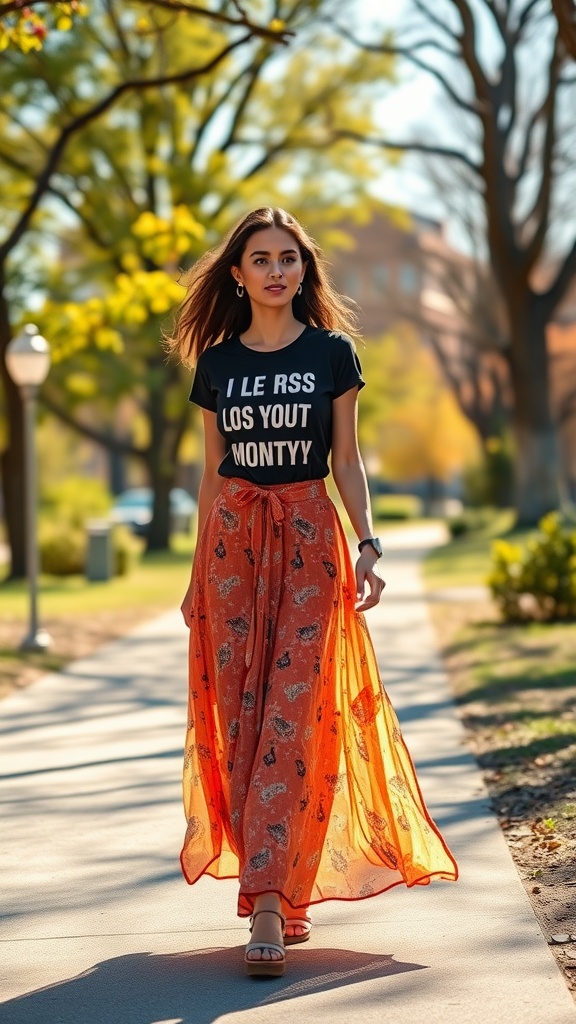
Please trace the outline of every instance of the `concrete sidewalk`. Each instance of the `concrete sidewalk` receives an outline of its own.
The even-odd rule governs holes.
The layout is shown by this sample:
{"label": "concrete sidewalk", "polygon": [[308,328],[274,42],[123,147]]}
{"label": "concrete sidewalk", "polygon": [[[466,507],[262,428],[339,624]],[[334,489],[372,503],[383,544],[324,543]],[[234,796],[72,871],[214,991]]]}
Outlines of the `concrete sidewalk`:
{"label": "concrete sidewalk", "polygon": [[576,1008],[536,922],[462,735],[435,650],[419,583],[418,562],[424,548],[438,538],[428,529],[390,534],[387,540],[385,601],[368,616],[385,683],[400,716],[428,805],[460,863],[461,881],[410,890],[400,887],[373,899],[348,904],[333,902],[314,909],[314,936],[309,944],[289,949],[287,971],[283,979],[259,981],[244,978],[241,965],[247,927],[235,917],[236,882],[206,879],[188,888],[179,873],[178,855],[184,829],[180,793],[181,750],[184,736],[186,635],[178,614],[169,614],[1,703],[3,907],[0,1023],[11,1024],[262,1024],[285,1021],[380,1022],[387,1024],[576,1024]]}

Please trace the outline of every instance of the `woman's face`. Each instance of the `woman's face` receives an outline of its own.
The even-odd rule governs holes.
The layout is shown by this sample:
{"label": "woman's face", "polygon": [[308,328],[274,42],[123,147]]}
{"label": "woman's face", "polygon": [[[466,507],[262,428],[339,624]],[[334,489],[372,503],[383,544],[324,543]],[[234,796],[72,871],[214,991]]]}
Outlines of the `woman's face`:
{"label": "woman's face", "polygon": [[250,236],[244,250],[239,267],[232,267],[232,273],[236,281],[244,286],[251,302],[268,307],[284,306],[292,301],[304,276],[305,268],[299,247],[293,236],[283,228],[270,227],[256,232]]}

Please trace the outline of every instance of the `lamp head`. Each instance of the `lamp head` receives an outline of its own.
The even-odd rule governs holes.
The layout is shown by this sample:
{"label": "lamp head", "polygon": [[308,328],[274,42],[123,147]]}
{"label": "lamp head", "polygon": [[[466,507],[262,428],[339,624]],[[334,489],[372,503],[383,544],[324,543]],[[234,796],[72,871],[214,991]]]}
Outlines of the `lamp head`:
{"label": "lamp head", "polygon": [[38,333],[37,327],[32,324],[26,324],[7,346],[5,357],[6,366],[14,382],[20,387],[38,387],[44,382],[50,367],[50,351],[48,343],[44,337]]}

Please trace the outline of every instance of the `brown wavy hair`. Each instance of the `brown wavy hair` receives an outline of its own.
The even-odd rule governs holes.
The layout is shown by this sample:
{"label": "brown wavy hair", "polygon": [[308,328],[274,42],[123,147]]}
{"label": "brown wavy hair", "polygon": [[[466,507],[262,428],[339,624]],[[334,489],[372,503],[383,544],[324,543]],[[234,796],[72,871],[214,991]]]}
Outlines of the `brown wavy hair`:
{"label": "brown wavy hair", "polygon": [[187,291],[176,317],[173,331],[164,340],[165,348],[187,366],[193,366],[203,351],[229,337],[245,332],[251,324],[251,306],[247,293],[240,299],[235,291],[237,286],[230,269],[239,266],[248,240],[255,232],[272,227],[282,228],[290,233],[299,247],[306,271],[302,284],[302,293],[293,298],[293,312],[296,319],[315,327],[341,331],[354,335],[357,331],[357,319],[347,300],[336,291],[329,278],[326,259],[317,243],[309,236],[296,218],[281,208],[263,207],[246,214],[228,234],[219,245],[206,252],[183,278]]}

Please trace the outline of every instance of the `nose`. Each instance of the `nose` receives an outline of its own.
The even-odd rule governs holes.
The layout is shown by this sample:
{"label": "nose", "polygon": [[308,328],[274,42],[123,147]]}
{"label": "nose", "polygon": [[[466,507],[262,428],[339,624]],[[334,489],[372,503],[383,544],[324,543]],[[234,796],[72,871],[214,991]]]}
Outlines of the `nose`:
{"label": "nose", "polygon": [[272,262],[270,268],[270,276],[275,277],[273,278],[278,278],[282,276],[282,269],[279,263]]}

